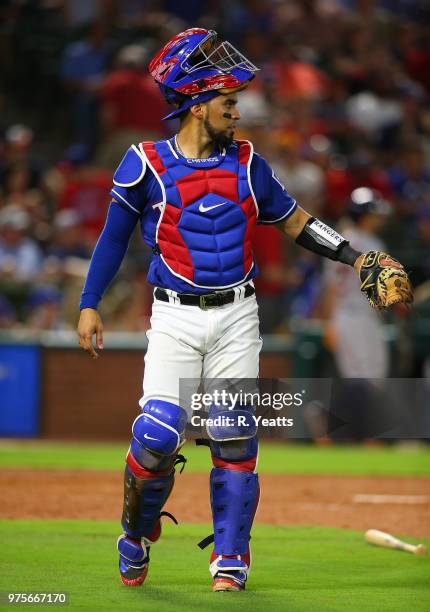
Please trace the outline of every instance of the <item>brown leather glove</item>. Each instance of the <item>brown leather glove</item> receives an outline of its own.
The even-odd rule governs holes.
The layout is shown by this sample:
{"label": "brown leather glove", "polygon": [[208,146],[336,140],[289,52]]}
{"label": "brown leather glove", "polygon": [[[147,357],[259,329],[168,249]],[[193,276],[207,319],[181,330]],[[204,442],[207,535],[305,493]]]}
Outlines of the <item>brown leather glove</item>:
{"label": "brown leather glove", "polygon": [[385,252],[377,251],[370,251],[364,255],[360,265],[359,272],[361,283],[360,289],[364,292],[371,306],[377,309],[385,309],[397,303],[403,303],[408,304],[413,302],[413,290],[408,276],[401,263]]}

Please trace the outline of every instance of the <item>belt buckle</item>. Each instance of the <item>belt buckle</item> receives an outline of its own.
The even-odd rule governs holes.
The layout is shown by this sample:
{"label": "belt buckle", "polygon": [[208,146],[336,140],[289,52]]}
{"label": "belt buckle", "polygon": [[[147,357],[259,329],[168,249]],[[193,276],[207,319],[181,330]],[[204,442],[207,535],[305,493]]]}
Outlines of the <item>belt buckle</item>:
{"label": "belt buckle", "polygon": [[[210,294],[200,295],[199,298],[199,305],[200,309],[205,310],[216,307],[219,305],[218,300],[218,296],[215,292]],[[209,301],[214,298],[215,298],[217,303],[214,303],[210,304]]]}

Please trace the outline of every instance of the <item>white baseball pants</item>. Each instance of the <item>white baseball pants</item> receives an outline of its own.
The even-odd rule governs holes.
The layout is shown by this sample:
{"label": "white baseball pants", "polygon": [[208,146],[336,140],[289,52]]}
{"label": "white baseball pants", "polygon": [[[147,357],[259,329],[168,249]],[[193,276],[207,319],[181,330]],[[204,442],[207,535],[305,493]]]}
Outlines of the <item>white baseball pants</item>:
{"label": "white baseball pants", "polygon": [[[139,403],[142,408],[149,399],[158,399],[181,405],[188,413],[190,409],[190,394],[196,393],[199,379],[226,379],[257,378],[259,369],[259,355],[262,345],[262,340],[259,334],[258,306],[255,295],[241,299],[237,291],[235,302],[219,307],[203,310],[198,307],[154,300],[151,319],[151,327],[147,334],[148,342],[143,383],[143,395]],[[180,379],[195,379],[195,384],[180,385]]]}

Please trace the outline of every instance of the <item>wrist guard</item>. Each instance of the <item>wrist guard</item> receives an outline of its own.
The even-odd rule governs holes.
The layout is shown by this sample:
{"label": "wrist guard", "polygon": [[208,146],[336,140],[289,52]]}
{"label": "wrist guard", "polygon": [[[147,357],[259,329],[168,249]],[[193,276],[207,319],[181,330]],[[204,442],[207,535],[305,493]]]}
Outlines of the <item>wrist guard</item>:
{"label": "wrist guard", "polygon": [[336,261],[339,261],[348,265],[353,266],[356,260],[361,253],[349,246],[349,242],[341,235],[337,233],[334,229],[313,217],[309,219],[296,239],[296,243],[315,253]]}

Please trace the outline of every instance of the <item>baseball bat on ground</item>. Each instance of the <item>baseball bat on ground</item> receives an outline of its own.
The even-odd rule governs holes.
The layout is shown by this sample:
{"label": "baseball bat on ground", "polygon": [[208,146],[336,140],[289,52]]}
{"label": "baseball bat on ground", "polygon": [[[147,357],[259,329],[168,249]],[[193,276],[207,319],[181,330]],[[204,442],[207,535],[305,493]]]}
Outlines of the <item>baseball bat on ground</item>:
{"label": "baseball bat on ground", "polygon": [[402,541],[389,534],[379,530],[371,529],[365,533],[365,538],[366,542],[378,546],[400,550],[421,556],[427,554],[427,548],[424,544],[413,545]]}

